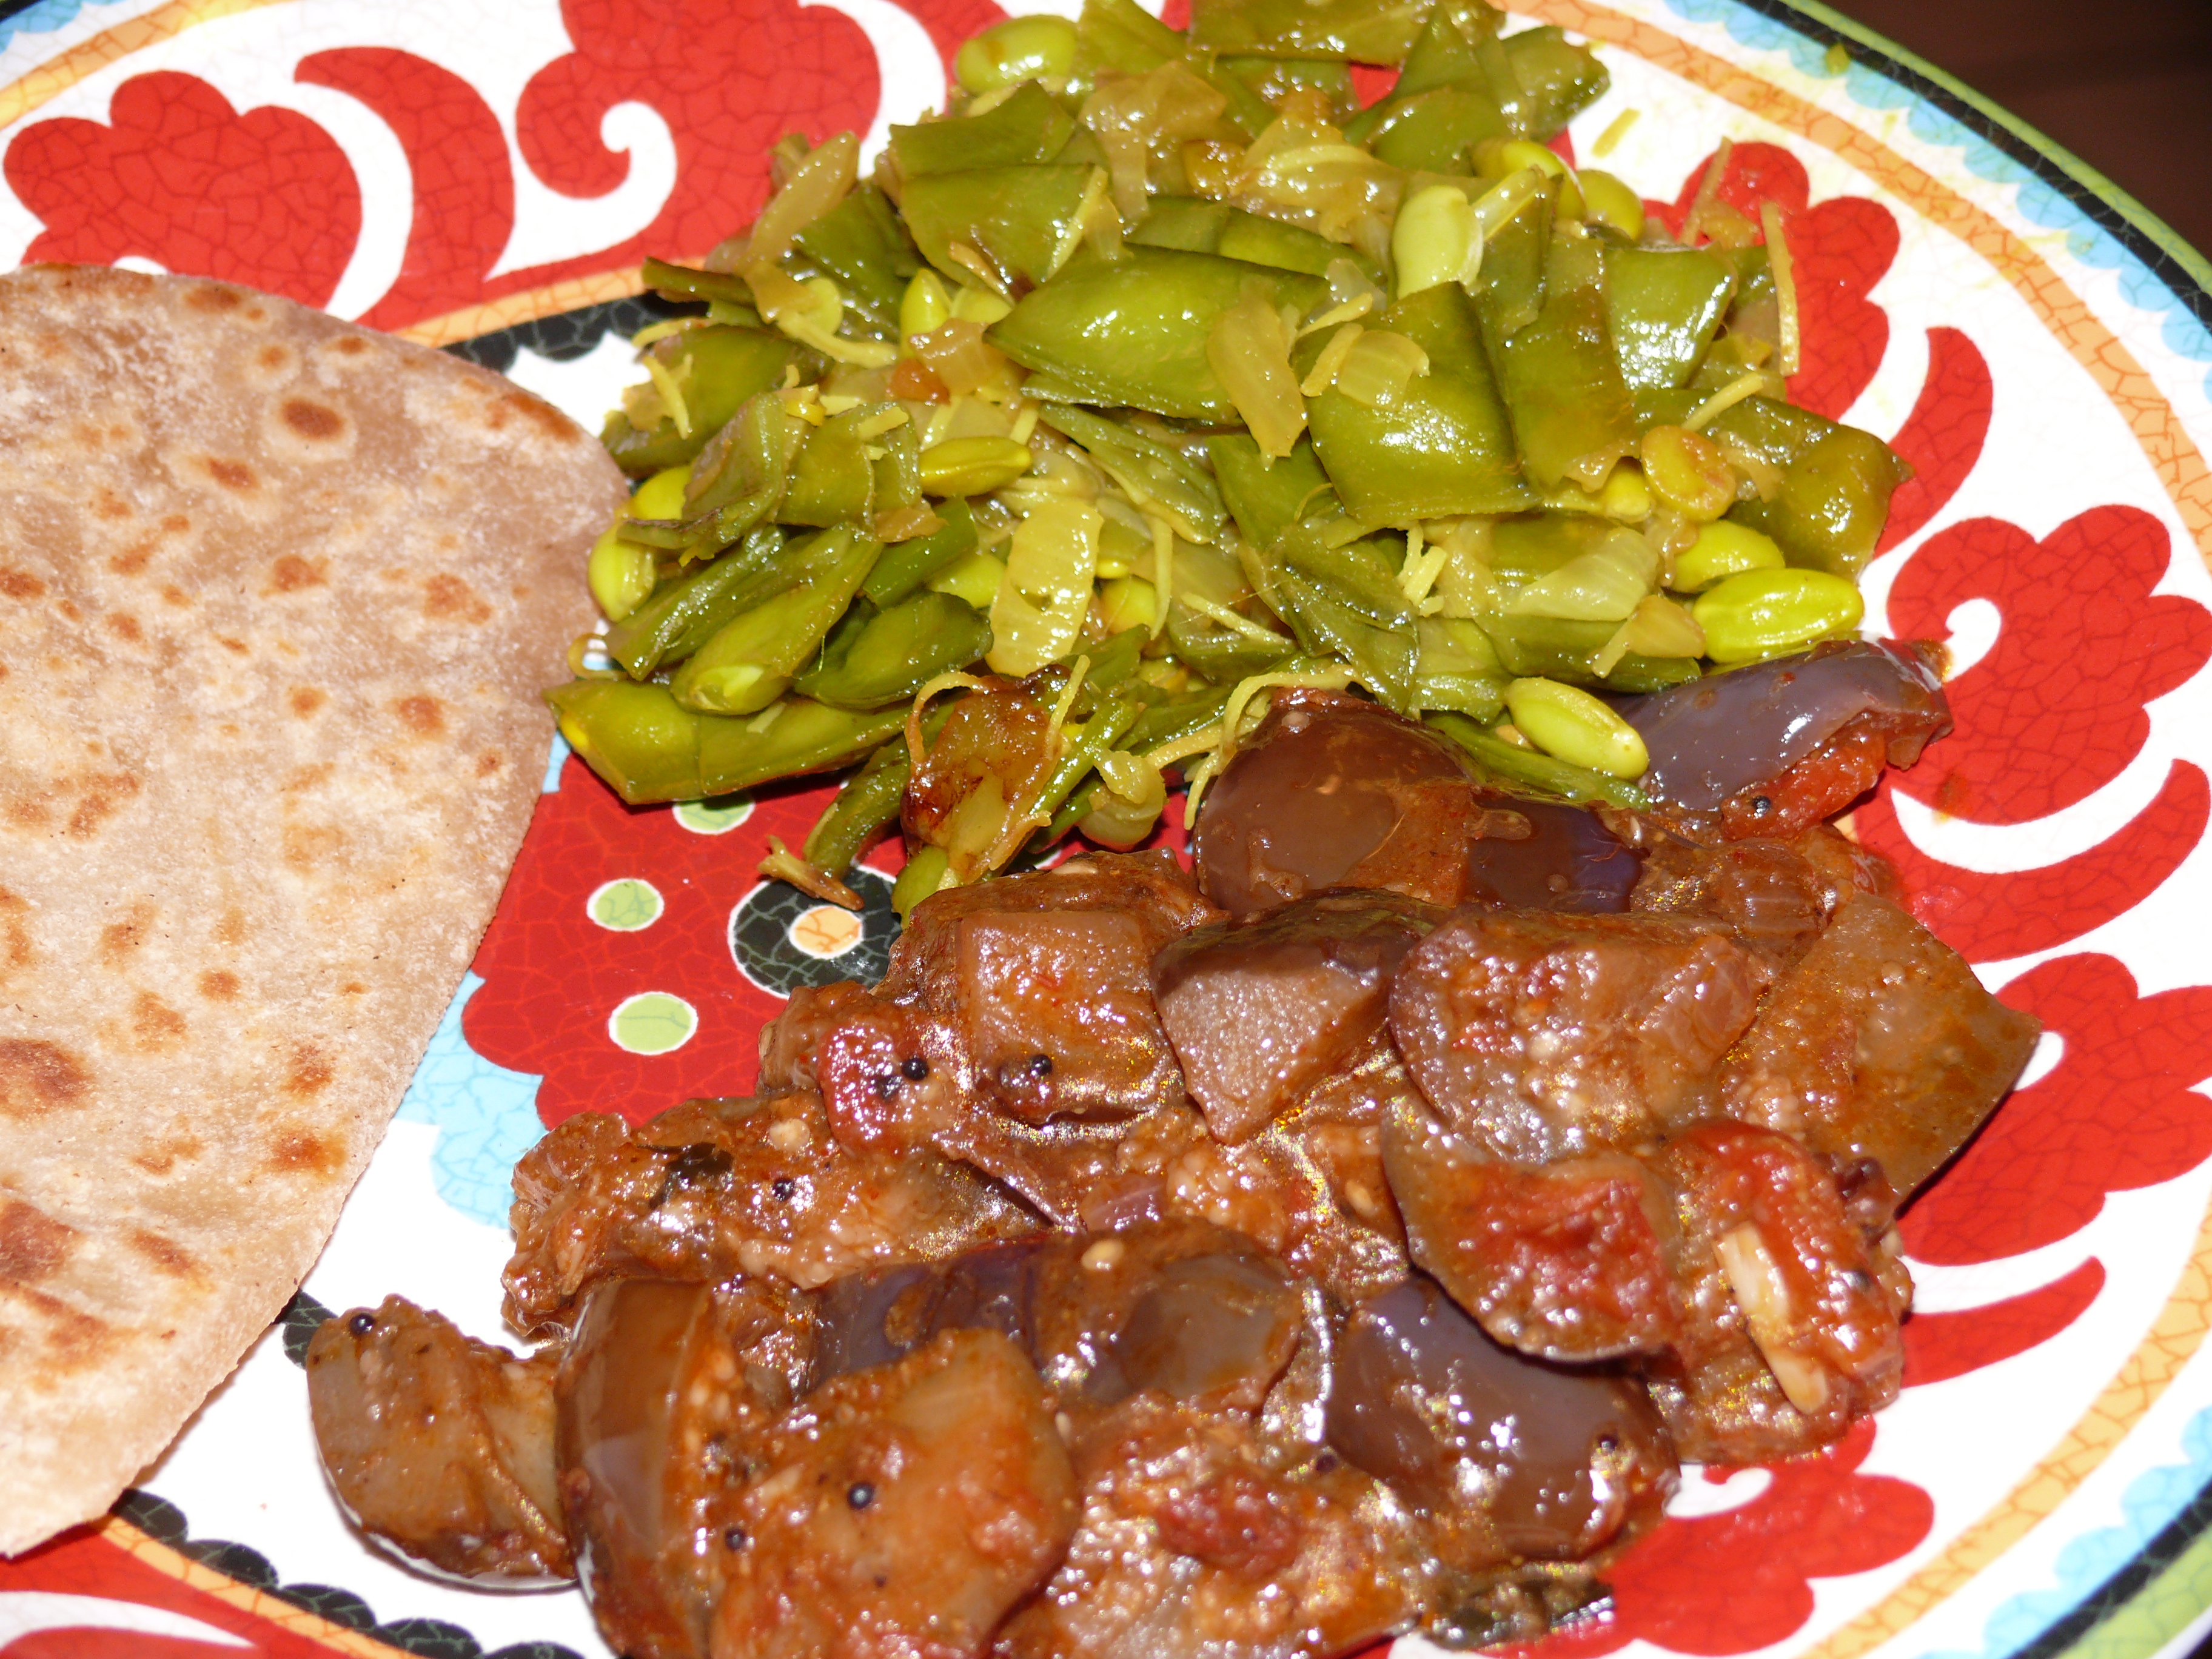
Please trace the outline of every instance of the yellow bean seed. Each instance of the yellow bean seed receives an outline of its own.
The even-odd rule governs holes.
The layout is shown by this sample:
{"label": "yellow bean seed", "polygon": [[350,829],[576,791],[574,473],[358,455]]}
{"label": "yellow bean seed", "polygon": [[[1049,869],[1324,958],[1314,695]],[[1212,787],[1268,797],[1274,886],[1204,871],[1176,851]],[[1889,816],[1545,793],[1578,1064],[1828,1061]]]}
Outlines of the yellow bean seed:
{"label": "yellow bean seed", "polygon": [[1606,703],[1587,691],[1545,678],[1522,678],[1510,683],[1504,698],[1514,726],[1534,745],[1559,760],[1614,776],[1631,780],[1643,775],[1650,763],[1643,738]]}
{"label": "yellow bean seed", "polygon": [[1692,614],[1705,633],[1707,653],[1716,663],[1745,662],[1786,653],[1826,637],[1854,630],[1863,616],[1863,600],[1856,586],[1848,579],[1823,571],[1785,568],[1752,570],[1724,577],[1700,595],[1692,606]]}
{"label": "yellow bean seed", "polygon": [[1607,518],[1624,523],[1640,524],[1652,513],[1654,504],[1651,492],[1641,468],[1633,462],[1624,461],[1616,465],[1599,494],[1599,511]]}
{"label": "yellow bean seed", "polygon": [[638,486],[625,509],[629,516],[638,519],[670,520],[684,516],[685,492],[690,470],[688,465],[670,467],[652,475]]}
{"label": "yellow bean seed", "polygon": [[1562,159],[1546,145],[1526,140],[1491,140],[1476,146],[1475,161],[1479,173],[1486,179],[1501,179],[1526,168],[1536,167],[1555,180],[1565,177],[1569,169]]}
{"label": "yellow bean seed", "polygon": [[937,497],[986,494],[1029,473],[1036,458],[1028,447],[1003,437],[977,436],[951,439],[922,451],[919,460],[923,492]]}
{"label": "yellow bean seed", "polygon": [[617,526],[605,532],[592,548],[587,562],[587,585],[605,615],[611,622],[621,622],[650,595],[655,584],[655,562],[652,549],[620,539]]}
{"label": "yellow bean seed", "polygon": [[981,94],[1035,77],[1064,80],[1073,71],[1079,41],[1074,26],[1064,19],[1049,15],[1024,15],[1007,19],[966,41],[957,53],[954,70],[960,85],[971,94]]}
{"label": "yellow bean seed", "polygon": [[956,289],[951,299],[951,316],[987,328],[1009,315],[1012,308],[1006,301],[983,289],[963,285]]}
{"label": "yellow bean seed", "polygon": [[1642,236],[1646,216],[1641,199],[1629,185],[1612,173],[1598,169],[1582,169],[1577,176],[1584,202],[1586,221],[1612,228],[1632,241]]}
{"label": "yellow bean seed", "polygon": [[1778,545],[1769,537],[1752,528],[1722,520],[1701,526],[1695,541],[1676,557],[1672,586],[1676,592],[1698,593],[1727,577],[1749,571],[1784,568],[1787,562]]}
{"label": "yellow bean seed", "polygon": [[924,583],[930,590],[950,594],[963,600],[978,611],[987,612],[997,596],[1006,570],[1003,562],[981,551],[968,554]]}
{"label": "yellow bean seed", "polygon": [[1098,607],[1101,619],[1109,635],[1139,627],[1150,629],[1157,611],[1157,595],[1153,584],[1141,578],[1123,576],[1103,582],[1099,592]]}
{"label": "yellow bean seed", "polygon": [[1472,206],[1465,194],[1449,185],[1432,185],[1417,191],[1405,201],[1396,219],[1390,242],[1396,270],[1396,292],[1399,299],[1449,282],[1468,280],[1479,248]]}
{"label": "yellow bean seed", "polygon": [[943,282],[933,270],[924,268],[910,282],[900,304],[899,323],[902,337],[909,343],[921,335],[930,334],[952,319],[952,303]]}
{"label": "yellow bean seed", "polygon": [[1659,500],[1699,523],[1717,520],[1735,502],[1737,480],[1724,453],[1715,441],[1680,426],[1659,425],[1645,432],[1640,446],[1641,462],[1647,482]]}

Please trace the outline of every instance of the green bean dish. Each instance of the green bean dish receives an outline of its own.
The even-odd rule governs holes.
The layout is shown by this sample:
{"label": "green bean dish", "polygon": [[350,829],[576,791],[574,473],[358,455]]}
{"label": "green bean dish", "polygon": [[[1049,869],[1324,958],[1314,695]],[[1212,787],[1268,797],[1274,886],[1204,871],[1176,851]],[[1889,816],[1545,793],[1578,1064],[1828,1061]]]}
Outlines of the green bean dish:
{"label": "green bean dish", "polygon": [[[755,223],[694,269],[648,261],[645,279],[662,296],[704,307],[638,336],[644,373],[603,434],[637,490],[590,556],[589,582],[608,625],[571,651],[575,679],[548,694],[574,750],[632,804],[707,798],[799,775],[853,769],[801,848],[776,848],[763,870],[845,902],[851,862],[895,825],[908,842],[897,905],[984,878],[1068,835],[1127,848],[1155,830],[1176,781],[1200,796],[1283,687],[1351,688],[1449,735],[1503,791],[1642,810],[1652,757],[1619,701],[1853,635],[1863,611],[1856,586],[1907,467],[1881,440],[1789,403],[1799,350],[1796,299],[1781,232],[1700,195],[1677,241],[1620,178],[1565,163],[1548,142],[1607,87],[1601,62],[1552,27],[1510,32],[1484,0],[1401,4],[1196,0],[1187,33],[1124,0],[1086,0],[1079,19],[1014,17],[963,46],[949,110],[901,127],[865,176],[854,135],[776,147],[774,195]],[[1400,64],[1391,92],[1361,108],[1350,63]]]}

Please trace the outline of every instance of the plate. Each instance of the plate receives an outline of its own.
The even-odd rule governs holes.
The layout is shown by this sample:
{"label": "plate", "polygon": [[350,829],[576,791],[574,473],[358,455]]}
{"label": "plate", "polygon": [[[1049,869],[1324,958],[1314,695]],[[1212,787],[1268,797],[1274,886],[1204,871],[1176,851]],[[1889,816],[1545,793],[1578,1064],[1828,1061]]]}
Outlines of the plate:
{"label": "plate", "polygon": [[[2211,269],[2104,179],[1935,71],[1821,9],[1762,0],[1516,0],[1515,10],[1599,43],[1613,88],[1569,136],[1670,213],[1686,204],[1725,137],[1727,193],[1778,202],[1796,258],[1807,344],[1797,400],[1891,437],[1916,467],[1866,584],[1872,628],[1949,642],[1958,732],[1857,813],[1857,832],[1900,863],[1919,913],[2048,1030],[2021,1091],[1903,1224],[1919,1292],[1903,1398],[1825,1455],[1714,1480],[1692,1472],[1666,1524],[1618,1565],[1613,1615],[1554,1638],[1544,1651],[2028,1658],[2185,1651],[2212,1605],[2212,673]],[[494,364],[592,424],[628,378],[642,255],[698,256],[757,209],[768,145],[787,129],[884,131],[939,99],[945,54],[998,12],[984,0],[40,0],[0,21],[0,258],[132,263],[252,283]],[[320,1313],[402,1292],[495,1340],[508,1170],[545,1126],[583,1109],[646,1115],[690,1094],[741,1091],[754,1077],[756,1031],[796,983],[876,974],[892,930],[886,879],[857,920],[753,876],[766,836],[803,835],[819,791],[634,813],[560,751],[498,915],[336,1237],[292,1308],[111,1517],[0,1567],[0,1650],[20,1659],[250,1651],[549,1659],[604,1654],[576,1595],[476,1594],[420,1577],[364,1549],[342,1524],[314,1462],[298,1358]]]}

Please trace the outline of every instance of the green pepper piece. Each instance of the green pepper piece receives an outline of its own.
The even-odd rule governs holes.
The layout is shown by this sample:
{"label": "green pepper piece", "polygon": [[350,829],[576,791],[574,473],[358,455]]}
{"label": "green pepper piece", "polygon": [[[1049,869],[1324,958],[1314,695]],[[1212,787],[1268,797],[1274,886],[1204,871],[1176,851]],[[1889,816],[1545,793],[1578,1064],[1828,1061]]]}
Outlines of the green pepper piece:
{"label": "green pepper piece", "polygon": [[757,714],[775,700],[817,650],[858,590],[881,546],[843,526],[824,532],[796,551],[793,585],[731,618],[685,661],[669,683],[677,702],[703,713],[737,715]]}
{"label": "green pepper piece", "polygon": [[663,584],[642,605],[611,628],[605,641],[609,655],[635,679],[647,679],[665,663],[680,661],[698,649],[732,617],[775,592],[781,582],[776,560],[781,540],[775,538],[727,554],[672,582]]}
{"label": "green pepper piece", "polygon": [[784,523],[825,527],[870,517],[875,470],[866,451],[872,441],[860,434],[862,422],[879,414],[884,405],[864,404],[828,418],[822,425],[809,431],[792,463],[778,519]]}
{"label": "green pepper piece", "polygon": [[1296,641],[1281,635],[1273,644],[1255,634],[1224,627],[1203,617],[1178,600],[1171,604],[1164,628],[1177,659],[1211,683],[1225,688],[1253,675],[1269,672],[1300,647]]}
{"label": "green pepper piece", "polygon": [[1178,449],[1121,423],[1073,405],[1054,405],[1041,410],[1040,422],[1077,442],[1112,477],[1139,507],[1155,507],[1190,542],[1215,543],[1228,516],[1218,488],[1205,470]]}
{"label": "green pepper piece", "polygon": [[1803,449],[1784,470],[1781,491],[1774,500],[1741,502],[1727,516],[1773,538],[1790,566],[1820,570],[1855,580],[1873,556],[1887,520],[1893,490],[1912,474],[1910,467],[1876,436],[1856,428],[1835,424]]}
{"label": "green pepper piece", "polygon": [[604,444],[624,471],[635,477],[691,461],[748,399],[778,385],[801,349],[781,335],[745,328],[711,325],[665,337],[648,348],[649,354],[675,377],[685,397],[690,427],[690,435],[678,434],[672,415],[665,413],[653,427],[641,432],[621,410],[610,414],[601,435]]}
{"label": "green pepper piece", "polygon": [[1358,96],[1346,63],[1336,58],[1285,58],[1230,55],[1216,58],[1209,81],[1231,96],[1231,114],[1243,123],[1237,94],[1229,91],[1233,85],[1256,105],[1261,115],[1260,125],[1252,131],[1255,137],[1274,119],[1276,101],[1292,92],[1318,93],[1326,100],[1330,118],[1340,125],[1359,112]]}
{"label": "green pepper piece", "polygon": [[1545,297],[1545,280],[1554,216],[1553,200],[1549,191],[1539,191],[1487,236],[1474,294],[1485,343],[1494,361],[1501,356],[1506,341],[1540,314]]}
{"label": "green pepper piece", "polygon": [[1075,244],[1076,216],[1084,204],[1093,171],[1085,166],[1003,166],[939,173],[908,181],[902,201],[907,225],[928,263],[949,276],[972,285],[975,272],[951,253],[955,242],[975,249],[1006,275],[1042,283],[1055,272]]}
{"label": "green pepper piece", "polygon": [[1396,64],[1405,58],[1420,32],[1425,9],[1418,0],[1194,0],[1189,39],[1193,46],[1217,52],[1271,58],[1337,58],[1379,64]]}
{"label": "green pepper piece", "polygon": [[848,306],[884,337],[895,337],[898,309],[908,283],[921,268],[921,259],[890,202],[874,185],[865,182],[848,193],[842,204],[797,234],[795,246],[805,257],[839,282]]}
{"label": "green pepper piece", "polygon": [[1219,204],[1188,198],[1153,198],[1144,220],[1125,240],[1135,245],[1218,255],[1274,269],[1323,276],[1332,260],[1352,256],[1350,250],[1307,229]]}
{"label": "green pepper piece", "polygon": [[[1368,408],[1331,386],[1310,402],[1308,417],[1316,450],[1348,510],[1364,524],[1407,526],[1418,520],[1459,514],[1508,513],[1531,505],[1505,408],[1484,350],[1474,307],[1460,284],[1446,282],[1410,295],[1383,311],[1375,325],[1411,337],[1428,355],[1429,372],[1413,378],[1400,396],[1381,408]],[[1296,366],[1301,374],[1310,372],[1324,341],[1317,334],[1299,343]]]}
{"label": "green pepper piece", "polygon": [[925,591],[880,613],[857,605],[830,635],[816,665],[796,676],[792,684],[798,692],[830,706],[849,708],[872,708],[908,701],[938,674],[969,666],[988,653],[993,638],[988,622],[975,609],[952,595]]}
{"label": "green pepper piece", "polygon": [[1028,294],[985,337],[1024,367],[1052,375],[1082,402],[1143,408],[1170,417],[1236,421],[1236,407],[1206,362],[1206,344],[1215,318],[1240,301],[1247,282],[1258,282],[1267,303],[1308,311],[1327,291],[1316,277],[1207,255],[1162,248],[1131,247],[1120,260],[1081,261]]}
{"label": "green pepper piece", "polygon": [[748,307],[753,302],[750,291],[742,276],[678,265],[649,257],[644,260],[641,274],[647,289],[671,301],[724,303]]}
{"label": "green pepper piece", "polygon": [[1108,693],[1121,693],[1139,697],[1164,695],[1141,683],[1130,684],[1131,678],[1143,659],[1143,649],[1150,638],[1148,629],[1129,627],[1110,635],[1103,642],[1080,644],[1069,656],[1088,657],[1089,665],[1072,708],[1079,717],[1089,719]]}
{"label": "green pepper piece", "polygon": [[1286,617],[1310,653],[1336,657],[1347,664],[1382,703],[1398,713],[1413,714],[1419,648],[1409,625],[1404,632],[1377,625],[1327,586],[1290,568],[1279,572],[1276,584],[1286,604]]}
{"label": "green pepper piece", "polygon": [[936,173],[1048,162],[1060,152],[1076,128],[1073,117],[1038,82],[1028,80],[986,114],[929,120],[911,125],[891,125],[889,151],[900,173],[909,181]]}
{"label": "green pepper piece", "polygon": [[1569,43],[1560,27],[1544,26],[1499,39],[1521,94],[1518,110],[1509,112],[1516,122],[1516,136],[1546,143],[1564,128],[1572,118],[1603,96],[1610,83],[1607,70],[1586,48]]}
{"label": "green pepper piece", "polygon": [[1587,516],[1551,512],[1540,512],[1499,520],[1492,528],[1488,562],[1492,574],[1507,597],[1516,589],[1551,574],[1575,559],[1591,551],[1619,528],[1611,522]]}
{"label": "green pepper piece", "polygon": [[1503,12],[1480,0],[1440,0],[1431,8],[1423,30],[1407,56],[1392,94],[1404,99],[1444,86],[1480,87],[1483,82],[1476,43],[1496,38],[1504,20]]}
{"label": "green pepper piece", "polygon": [[1336,494],[1310,439],[1301,438],[1289,455],[1272,461],[1261,451],[1255,441],[1241,433],[1209,438],[1206,448],[1224,501],[1248,542],[1261,550],[1273,547],[1291,526],[1308,517],[1327,517],[1340,507]]}
{"label": "green pepper piece", "polygon": [[1705,429],[1708,437],[1726,439],[1771,468],[1786,469],[1797,457],[1836,425],[1814,413],[1782,400],[1753,395],[1735,404],[1711,421]]}
{"label": "green pepper piece", "polygon": [[1079,76],[1095,81],[1095,70],[1101,66],[1127,75],[1141,75],[1183,53],[1183,38],[1130,0],[1084,0],[1078,23]]}
{"label": "green pepper piece", "polygon": [[1244,77],[1231,72],[1226,64],[1231,61],[1259,63],[1266,60],[1225,60],[1201,58],[1190,65],[1196,73],[1227,100],[1224,117],[1249,140],[1255,139],[1272,124],[1277,115],[1273,106]]}
{"label": "green pepper piece", "polygon": [[817,820],[803,845],[800,856],[815,869],[841,876],[849,870],[861,854],[898,821],[903,793],[911,773],[911,759],[903,739],[895,739],[880,746],[838,793]]}
{"label": "green pepper piece", "polygon": [[1441,87],[1394,100],[1390,111],[1375,125],[1369,148],[1377,159],[1407,170],[1466,176],[1474,171],[1469,153],[1476,143],[1506,136],[1509,126],[1495,100],[1486,91],[1474,88]]}
{"label": "green pepper piece", "polygon": [[920,438],[915,426],[910,421],[876,437],[872,446],[880,453],[872,462],[873,478],[872,513],[878,515],[920,503],[923,492],[920,460]]}
{"label": "green pepper piece", "polygon": [[794,699],[779,706],[774,720],[704,715],[681,707],[664,685],[582,679],[545,693],[571,747],[631,805],[718,796],[775,779],[824,770],[847,763],[879,745],[904,726],[906,710],[856,714]]}
{"label": "green pepper piece", "polygon": [[1632,811],[1648,811],[1651,803],[1635,784],[1571,764],[1508,742],[1461,714],[1438,712],[1425,716],[1423,722],[1449,738],[1474,757],[1485,772],[1513,789],[1583,804],[1602,802]]}
{"label": "green pepper piece", "polygon": [[1726,263],[1701,250],[1608,246],[1605,250],[1605,278],[1610,327],[1624,379],[1633,393],[1685,386],[1711,344],[1735,289],[1735,277]]}
{"label": "green pepper piece", "polygon": [[1607,325],[1602,246],[1576,227],[1555,226],[1546,270],[1544,305],[1537,318],[1507,341],[1499,359],[1498,375],[1528,478],[1542,489],[1556,489],[1573,470],[1595,475],[1577,480],[1592,488],[1636,442],[1635,410]]}
{"label": "green pepper piece", "polygon": [[1658,690],[1699,677],[1697,660],[1686,658],[1648,658],[1632,653],[1623,657],[1602,677],[1594,672],[1594,661],[1618,630],[1618,623],[1486,614],[1474,619],[1494,648],[1504,670],[1513,677],[1539,677],[1626,694],[1639,694]]}
{"label": "green pepper piece", "polygon": [[1422,709],[1449,709],[1486,721],[1498,719],[1509,681],[1493,647],[1473,622],[1441,617],[1420,617],[1416,632],[1419,646],[1413,697]]}
{"label": "green pepper piece", "polygon": [[952,496],[939,502],[933,510],[943,523],[939,530],[889,546],[862,586],[865,597],[879,609],[890,609],[921,588],[929,579],[976,550],[979,539],[971,509],[964,499]]}

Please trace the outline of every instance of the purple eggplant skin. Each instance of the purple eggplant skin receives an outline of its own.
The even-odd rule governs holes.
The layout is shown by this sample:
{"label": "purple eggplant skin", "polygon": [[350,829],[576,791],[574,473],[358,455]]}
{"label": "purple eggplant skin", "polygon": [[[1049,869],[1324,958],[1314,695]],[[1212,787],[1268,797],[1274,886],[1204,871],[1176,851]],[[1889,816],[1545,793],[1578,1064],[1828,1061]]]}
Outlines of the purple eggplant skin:
{"label": "purple eggplant skin", "polygon": [[1752,664],[1652,694],[1616,701],[1614,708],[1644,739],[1651,762],[1640,786],[1657,803],[1692,811],[1711,811],[1746,790],[1777,778],[1861,715],[1880,716],[1887,727],[1890,763],[1905,767],[1917,761],[1923,746],[1952,730],[1951,716],[1938,672],[1911,649],[1886,642],[1826,642],[1802,654]]}

